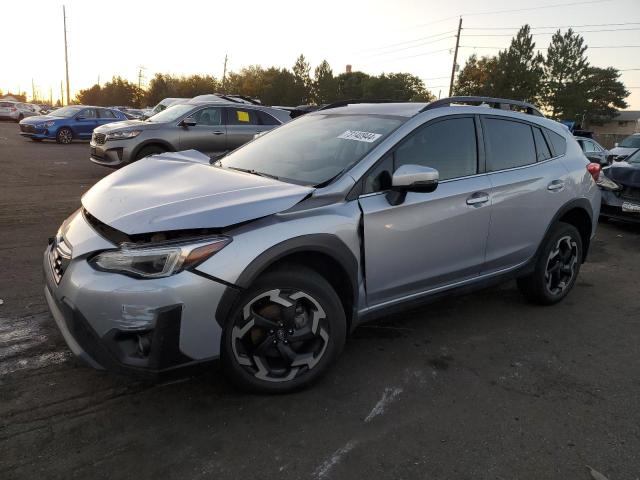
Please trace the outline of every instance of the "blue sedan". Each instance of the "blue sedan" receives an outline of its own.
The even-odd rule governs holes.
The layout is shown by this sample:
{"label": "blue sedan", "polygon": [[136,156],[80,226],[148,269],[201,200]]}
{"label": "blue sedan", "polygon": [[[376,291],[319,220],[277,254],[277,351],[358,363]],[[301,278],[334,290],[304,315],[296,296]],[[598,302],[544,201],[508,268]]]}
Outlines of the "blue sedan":
{"label": "blue sedan", "polygon": [[20,134],[35,141],[40,141],[46,139],[51,139],[63,144],[69,144],[75,139],[90,139],[93,131],[96,127],[109,123],[128,119],[124,113],[115,109],[78,105],[74,105],[57,109],[44,116],[37,116],[25,118],[19,122]]}

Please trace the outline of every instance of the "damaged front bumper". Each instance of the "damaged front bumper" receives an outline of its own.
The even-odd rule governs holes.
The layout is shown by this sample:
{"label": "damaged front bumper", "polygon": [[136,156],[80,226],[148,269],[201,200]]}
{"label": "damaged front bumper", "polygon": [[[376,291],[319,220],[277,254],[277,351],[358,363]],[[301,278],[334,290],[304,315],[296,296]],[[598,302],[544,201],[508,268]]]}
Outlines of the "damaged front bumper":
{"label": "damaged front bumper", "polygon": [[42,258],[45,281],[45,297],[53,317],[67,344],[76,356],[93,368],[151,376],[175,369],[213,360],[219,357],[222,330],[215,318],[216,307],[228,286],[186,270],[170,277],[142,280],[115,273],[96,271],[88,262],[97,244],[105,244],[106,240],[90,238],[97,235],[80,213],[71,219],[64,235],[64,242],[71,250],[71,258],[61,263],[55,253],[60,234],[46,249]]}

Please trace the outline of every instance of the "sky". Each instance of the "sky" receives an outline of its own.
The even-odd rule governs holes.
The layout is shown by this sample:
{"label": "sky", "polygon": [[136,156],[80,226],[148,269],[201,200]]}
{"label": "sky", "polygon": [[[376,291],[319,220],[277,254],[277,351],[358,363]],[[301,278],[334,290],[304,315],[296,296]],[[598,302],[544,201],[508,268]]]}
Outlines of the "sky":
{"label": "sky", "polygon": [[[480,55],[495,54],[507,45],[523,23],[532,25],[537,47],[546,48],[556,27],[574,26],[584,37],[589,48],[587,54],[591,65],[602,67],[612,66],[622,70],[622,80],[632,93],[627,99],[630,109],[640,110],[640,0],[483,0],[396,0],[392,1],[328,0],[317,2],[281,0],[250,0],[230,2],[190,0],[175,1],[155,0],[66,0],[70,87],[72,94],[97,82],[104,83],[116,74],[136,83],[142,66],[143,86],[157,72],[177,74],[210,74],[222,78],[225,55],[229,55],[227,69],[235,72],[248,65],[291,67],[299,54],[303,53],[313,68],[326,58],[336,74],[343,72],[347,64],[367,73],[406,72],[417,75],[436,96],[447,96],[459,17],[463,19],[458,64],[462,66],[472,52]],[[0,89],[4,92],[22,90],[31,98],[33,83],[39,97],[58,99],[64,77],[63,3],[49,0],[4,0],[4,12],[23,12],[26,17],[9,22],[4,15],[0,36],[3,69],[0,73]]]}

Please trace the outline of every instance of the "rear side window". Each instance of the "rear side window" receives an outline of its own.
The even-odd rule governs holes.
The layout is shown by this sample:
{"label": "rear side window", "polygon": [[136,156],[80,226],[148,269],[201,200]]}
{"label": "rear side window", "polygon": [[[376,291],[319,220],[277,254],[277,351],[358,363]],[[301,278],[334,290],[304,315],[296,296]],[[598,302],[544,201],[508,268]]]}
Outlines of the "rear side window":
{"label": "rear side window", "polygon": [[474,119],[468,117],[447,119],[423,126],[406,138],[395,151],[395,169],[406,164],[414,164],[435,168],[439,173],[439,179],[444,180],[477,174],[477,145]]}
{"label": "rear side window", "polygon": [[488,171],[496,171],[528,165],[536,162],[536,153],[532,129],[528,124],[507,120],[491,118],[486,118],[484,121],[484,134],[487,153],[487,166]]}
{"label": "rear side window", "polygon": [[551,152],[542,132],[539,128],[533,126],[533,131],[536,150],[537,156],[537,161],[543,161],[548,159],[552,157]]}
{"label": "rear side window", "polygon": [[273,117],[267,113],[259,110],[256,112],[259,122],[260,125],[279,125],[280,123]]}
{"label": "rear side window", "polygon": [[558,156],[566,154],[566,141],[564,137],[548,129],[545,129],[547,136],[550,140],[554,155],[554,156]]}
{"label": "rear side window", "polygon": [[96,110],[94,109],[85,109],[83,110],[82,110],[78,116],[78,117],[86,119],[93,119],[97,118]]}
{"label": "rear side window", "polygon": [[101,118],[105,118],[112,119],[117,118],[113,111],[105,109],[100,109],[99,111],[98,109],[99,117]]}
{"label": "rear side window", "polygon": [[255,111],[247,109],[233,108],[227,108],[227,125],[258,125],[258,120]]}

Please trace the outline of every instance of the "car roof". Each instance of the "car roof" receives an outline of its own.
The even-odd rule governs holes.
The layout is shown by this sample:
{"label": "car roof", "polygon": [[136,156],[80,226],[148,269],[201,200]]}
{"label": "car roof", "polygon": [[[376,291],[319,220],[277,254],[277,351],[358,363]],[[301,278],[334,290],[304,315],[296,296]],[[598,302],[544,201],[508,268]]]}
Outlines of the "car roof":
{"label": "car roof", "polygon": [[421,111],[429,103],[419,102],[400,102],[396,103],[355,103],[324,110],[322,109],[309,113],[309,115],[324,114],[359,114],[382,115],[387,115],[404,117],[408,118],[412,117]]}

